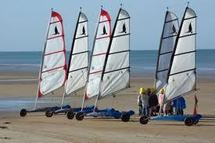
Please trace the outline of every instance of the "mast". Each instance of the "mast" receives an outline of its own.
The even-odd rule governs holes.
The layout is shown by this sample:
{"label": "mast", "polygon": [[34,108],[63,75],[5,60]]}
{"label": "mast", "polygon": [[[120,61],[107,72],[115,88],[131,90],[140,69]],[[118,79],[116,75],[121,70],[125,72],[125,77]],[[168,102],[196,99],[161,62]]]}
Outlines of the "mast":
{"label": "mast", "polygon": [[102,75],[101,89],[101,93],[99,97],[100,98],[110,95],[121,90],[129,87],[130,75],[130,66],[129,62],[130,45],[130,17],[128,13],[128,12],[121,8],[120,8],[114,27],[109,46],[105,61],[105,63]]}
{"label": "mast", "polygon": [[163,26],[162,34],[161,36],[159,49],[158,54],[156,70],[155,77],[155,89],[158,91],[166,85],[168,80],[167,81],[168,75],[168,71],[170,67],[171,58],[175,47],[175,43],[178,32],[179,27],[178,18],[173,12],[168,11],[168,9],[167,9]]}
{"label": "mast", "polygon": [[35,105],[35,109],[36,107],[36,103],[38,99],[39,98],[54,91],[55,90],[63,86],[66,79],[66,68],[67,70],[66,63],[66,55],[65,44],[64,35],[63,20],[60,14],[52,10],[51,13],[50,23],[49,23],[47,35],[42,57],[42,62],[39,75],[38,93],[36,98]]}
{"label": "mast", "polygon": [[[44,54],[47,42],[47,40],[46,41],[45,39],[44,47],[42,53],[40,65],[40,68],[38,78],[37,93],[35,98],[34,109],[33,107],[34,111],[37,107],[37,103],[39,96],[40,84],[39,84],[41,80],[41,75],[43,64]],[[46,39],[48,38],[48,32],[50,28],[49,24],[50,25],[50,23],[48,23],[47,30],[47,32],[45,38]],[[51,21],[51,17],[53,10],[53,8],[51,8],[51,13],[49,21]]]}
{"label": "mast", "polygon": [[177,96],[182,96],[196,89],[196,19],[197,17],[195,11],[188,7],[186,7],[184,14],[183,19],[180,26],[178,35],[176,41],[174,52],[171,59],[171,69],[169,69],[168,74],[168,84],[166,88],[166,96],[167,100],[174,100],[172,99],[179,97]]}

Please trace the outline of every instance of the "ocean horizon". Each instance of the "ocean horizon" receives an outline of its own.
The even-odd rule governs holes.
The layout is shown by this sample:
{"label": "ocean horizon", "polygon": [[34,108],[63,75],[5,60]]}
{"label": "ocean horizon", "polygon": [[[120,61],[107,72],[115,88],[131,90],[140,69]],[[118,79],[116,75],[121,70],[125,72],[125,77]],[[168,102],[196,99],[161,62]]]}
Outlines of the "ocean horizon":
{"label": "ocean horizon", "polygon": [[[7,52],[0,52],[0,72],[31,72],[36,73],[38,72],[40,68],[41,58],[42,52],[40,51],[11,51]],[[131,73],[134,74],[154,73],[156,68],[157,59],[158,51],[156,50],[132,50],[131,53],[130,57]],[[214,73],[215,71],[215,63],[214,65],[215,57],[215,50],[213,49],[201,49],[197,50],[197,60],[196,58],[197,64],[197,72],[202,73]],[[69,50],[67,53],[67,62],[69,58]]]}

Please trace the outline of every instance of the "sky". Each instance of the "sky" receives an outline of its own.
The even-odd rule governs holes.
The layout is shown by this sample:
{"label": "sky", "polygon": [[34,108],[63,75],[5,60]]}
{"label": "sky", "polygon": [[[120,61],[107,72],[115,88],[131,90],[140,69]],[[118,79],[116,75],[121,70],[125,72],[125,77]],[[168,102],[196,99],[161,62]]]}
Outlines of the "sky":
{"label": "sky", "polygon": [[[1,0],[0,9],[0,51],[41,51],[44,46],[46,31],[50,16],[50,12],[51,8],[60,13],[63,17],[66,43],[66,49],[70,50],[78,14],[81,6],[83,12],[87,15],[89,22],[90,50],[92,47],[92,43],[101,6],[110,13],[112,20],[112,25],[113,25],[121,3],[123,4],[123,8],[127,10],[131,17],[131,50],[157,50],[159,46],[160,37],[162,30],[166,8],[167,7],[177,15],[181,19],[187,4],[187,0]],[[198,17],[197,28],[197,49],[215,49],[215,15],[215,0],[190,0],[190,7],[196,11]]]}

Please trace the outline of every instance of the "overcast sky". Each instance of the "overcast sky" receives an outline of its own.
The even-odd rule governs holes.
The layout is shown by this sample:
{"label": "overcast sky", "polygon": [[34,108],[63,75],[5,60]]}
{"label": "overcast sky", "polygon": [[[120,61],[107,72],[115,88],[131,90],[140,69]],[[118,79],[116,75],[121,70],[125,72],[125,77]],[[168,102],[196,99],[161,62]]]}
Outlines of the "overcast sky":
{"label": "overcast sky", "polygon": [[[50,9],[53,8],[61,14],[64,21],[66,44],[67,49],[70,49],[74,30],[80,7],[83,7],[83,12],[87,15],[89,20],[90,42],[90,49],[92,48],[92,44],[95,28],[97,23],[98,15],[100,11],[100,4],[109,12],[112,18],[112,23],[114,23],[117,14],[120,7],[120,3],[123,3],[123,8],[127,10],[131,17],[131,50],[152,50],[158,49],[166,8],[168,6],[170,10],[176,13],[181,20],[182,16],[186,6],[187,0],[1,0],[0,9],[0,51],[41,51],[44,44],[47,25],[50,15]],[[198,34],[197,49],[215,49],[215,0],[190,0],[190,7],[196,11],[198,18]]]}

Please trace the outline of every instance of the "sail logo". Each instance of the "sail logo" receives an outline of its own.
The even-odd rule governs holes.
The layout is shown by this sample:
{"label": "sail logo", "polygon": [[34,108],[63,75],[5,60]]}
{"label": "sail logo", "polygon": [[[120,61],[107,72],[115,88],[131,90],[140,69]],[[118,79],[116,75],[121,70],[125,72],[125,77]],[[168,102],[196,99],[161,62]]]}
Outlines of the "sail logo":
{"label": "sail logo", "polygon": [[105,26],[103,26],[103,33],[100,35],[107,35],[107,32]]}
{"label": "sail logo", "polygon": [[54,34],[52,35],[56,35],[60,34],[57,28],[57,26],[55,26],[54,30]]}
{"label": "sail logo", "polygon": [[175,26],[173,24],[172,28],[172,32],[169,34],[173,34],[177,33],[176,30]]}
{"label": "sail logo", "polygon": [[192,24],[190,22],[187,33],[193,33],[193,31]]}
{"label": "sail logo", "polygon": [[124,23],[122,27],[122,31],[119,33],[127,33],[127,31],[125,23]]}
{"label": "sail logo", "polygon": [[81,35],[86,35],[86,31],[84,26],[82,27],[82,31]]}

